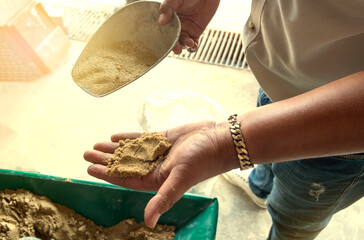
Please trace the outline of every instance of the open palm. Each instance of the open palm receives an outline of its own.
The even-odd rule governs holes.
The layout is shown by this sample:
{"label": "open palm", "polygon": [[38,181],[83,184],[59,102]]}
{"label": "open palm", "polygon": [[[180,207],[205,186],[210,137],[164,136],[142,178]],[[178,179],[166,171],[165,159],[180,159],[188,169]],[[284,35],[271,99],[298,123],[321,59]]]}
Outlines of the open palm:
{"label": "open palm", "polygon": [[141,133],[123,133],[112,135],[111,142],[95,144],[94,150],[85,152],[84,157],[86,160],[93,163],[88,169],[88,173],[93,176],[117,185],[137,190],[158,191],[156,195],[151,199],[145,209],[145,223],[150,227],[154,227],[161,214],[169,210],[182,196],[186,191],[194,185],[204,180],[229,170],[235,167],[233,164],[226,164],[224,158],[225,152],[221,147],[220,141],[223,137],[222,131],[216,126],[215,122],[207,121],[189,124],[166,131],[159,132],[171,141],[172,147],[165,160],[157,166],[155,170],[146,176],[141,178],[122,178],[110,177],[106,175],[106,168],[107,160],[111,157],[113,152],[118,146],[118,141],[122,139],[139,137]]}

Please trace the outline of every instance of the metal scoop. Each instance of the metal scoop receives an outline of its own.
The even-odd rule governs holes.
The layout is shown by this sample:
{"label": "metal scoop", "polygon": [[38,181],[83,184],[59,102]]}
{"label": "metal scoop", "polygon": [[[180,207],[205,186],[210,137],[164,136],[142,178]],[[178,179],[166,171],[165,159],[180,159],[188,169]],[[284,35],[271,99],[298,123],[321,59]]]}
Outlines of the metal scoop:
{"label": "metal scoop", "polygon": [[[155,66],[168,55],[178,41],[181,29],[180,20],[175,12],[170,22],[162,27],[158,23],[160,2],[146,1],[138,1],[133,3],[126,5],[113,14],[95,33],[85,47],[75,64],[72,70],[72,77],[76,84],[88,93],[94,96],[99,97],[105,96],[125,86],[139,78]],[[88,56],[95,56],[96,52],[95,49],[101,49],[105,46],[119,43],[124,41],[137,42],[142,42],[144,46],[150,50],[155,57],[152,64],[147,64],[148,68],[142,72],[137,74],[127,81],[110,89],[102,93],[98,93],[90,88],[81,85],[77,78],[77,72],[79,67]],[[125,71],[133,71],[133,69],[125,69]],[[97,78],[98,77],[92,73],[86,76],[92,75]],[[103,78],[103,81],[109,81],[107,78]],[[127,54],[134,54],[132,51]],[[87,82],[87,84],[94,84]]]}

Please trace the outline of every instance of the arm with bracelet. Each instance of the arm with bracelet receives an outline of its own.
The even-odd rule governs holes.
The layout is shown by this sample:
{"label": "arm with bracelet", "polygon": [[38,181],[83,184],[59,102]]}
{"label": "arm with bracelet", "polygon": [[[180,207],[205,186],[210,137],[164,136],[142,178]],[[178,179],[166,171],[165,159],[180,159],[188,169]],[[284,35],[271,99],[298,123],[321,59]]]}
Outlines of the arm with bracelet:
{"label": "arm with bracelet", "polygon": [[[85,152],[85,159],[93,163],[88,170],[89,174],[93,176],[121,186],[138,190],[158,191],[148,204],[145,210],[145,221],[148,226],[154,227],[161,214],[167,211],[192,186],[202,181],[235,168],[247,169],[255,164],[295,160],[320,156],[327,156],[348,154],[364,152],[364,94],[364,72],[359,72],[296,97],[274,103],[240,115],[233,115],[228,121],[219,123],[208,121],[189,124],[161,132],[173,145],[165,161],[159,165],[155,171],[143,178],[130,178],[124,179],[107,177],[105,173],[105,161],[103,152],[111,153],[117,146],[116,142],[122,139],[139,137],[141,133],[121,133],[113,135],[111,139],[113,143],[100,143],[95,145],[93,151]],[[244,142],[242,146],[234,142]]]}
{"label": "arm with bracelet", "polygon": [[[94,146],[94,150],[85,152],[84,158],[93,164],[87,169],[90,175],[121,186],[138,190],[157,191],[156,195],[151,199],[145,209],[145,223],[150,227],[154,227],[160,216],[173,206],[182,196],[189,189],[194,185],[209,178],[237,168],[242,170],[254,167],[254,164],[289,162],[296,160],[330,156],[364,153],[364,71],[359,71],[305,92],[273,103],[245,113],[241,105],[241,113],[234,114],[222,122],[206,121],[188,124],[159,132],[170,140],[172,147],[166,159],[150,174],[142,178],[113,178],[105,175],[105,156],[109,157],[116,147],[119,140],[139,137],[142,133],[121,133],[113,135],[110,143],[99,143]],[[215,12],[219,1],[196,0],[196,1],[166,0],[162,2],[160,24],[167,23],[174,10],[181,17],[182,29],[180,40],[174,49],[175,53],[180,53],[183,47],[191,51],[196,50],[199,37]],[[260,28],[254,27],[246,31],[256,32]],[[310,4],[311,1],[302,1],[301,5]],[[260,7],[268,7],[265,5],[260,3]],[[258,3],[263,1],[252,1]]]}

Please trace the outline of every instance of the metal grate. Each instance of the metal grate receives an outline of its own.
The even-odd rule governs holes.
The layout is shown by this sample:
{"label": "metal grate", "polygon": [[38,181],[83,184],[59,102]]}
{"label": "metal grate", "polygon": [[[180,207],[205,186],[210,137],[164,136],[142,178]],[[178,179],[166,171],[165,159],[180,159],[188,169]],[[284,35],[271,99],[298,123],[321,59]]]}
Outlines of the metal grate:
{"label": "metal grate", "polygon": [[114,13],[118,6],[104,4],[92,1],[84,0],[65,1],[63,0],[41,0],[42,3],[47,11],[57,13],[58,11],[62,13],[62,20],[63,24],[67,31],[67,33],[71,39],[76,40],[85,41],[89,41],[92,36],[101,25]]}
{"label": "metal grate", "polygon": [[96,31],[114,12],[107,12],[104,10],[97,10],[93,9],[91,10],[72,7],[67,7],[64,14],[63,19],[65,27],[67,27],[68,32],[71,38],[75,40],[88,41],[91,37]]}
{"label": "metal grate", "polygon": [[178,58],[183,59],[196,61],[211,64],[229,67],[242,69],[243,68],[249,68],[245,58],[243,50],[242,41],[242,34],[237,32],[225,31],[213,29],[206,29],[200,38],[199,48],[196,52],[190,53],[185,50],[179,55],[172,53],[169,56]]}

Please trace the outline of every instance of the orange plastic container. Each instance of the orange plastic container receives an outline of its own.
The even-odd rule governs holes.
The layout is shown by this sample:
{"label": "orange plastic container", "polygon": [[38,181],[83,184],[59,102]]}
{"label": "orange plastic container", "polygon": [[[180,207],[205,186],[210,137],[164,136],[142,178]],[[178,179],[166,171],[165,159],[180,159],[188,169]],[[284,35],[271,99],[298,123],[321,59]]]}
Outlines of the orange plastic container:
{"label": "orange plastic container", "polygon": [[48,15],[41,4],[31,0],[22,10],[17,13],[5,24],[0,27],[0,81],[26,81],[35,79],[52,70],[56,67],[69,48],[70,42],[60,27],[56,25]]}

